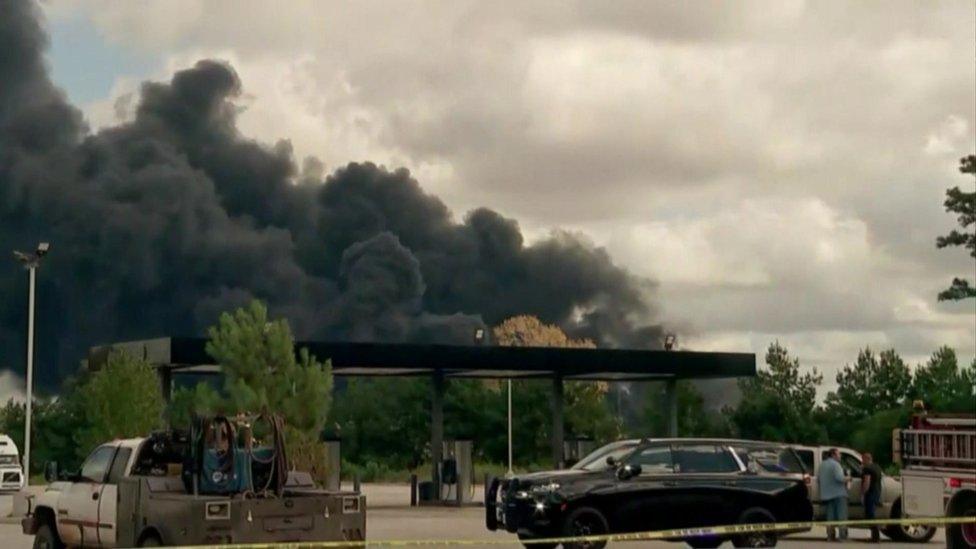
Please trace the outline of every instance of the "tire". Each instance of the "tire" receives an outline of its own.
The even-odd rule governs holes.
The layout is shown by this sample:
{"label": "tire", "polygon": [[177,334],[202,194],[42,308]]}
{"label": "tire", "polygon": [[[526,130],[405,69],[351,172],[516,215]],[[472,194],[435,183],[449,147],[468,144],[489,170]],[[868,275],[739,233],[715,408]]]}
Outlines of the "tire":
{"label": "tire", "polygon": [[[946,532],[947,549],[969,549],[976,548],[976,524],[970,523],[965,524],[953,524],[947,525]],[[976,494],[963,494],[959,500],[951,502],[949,515],[953,517],[976,517]]]}
{"label": "tire", "polygon": [[138,547],[162,547],[163,545],[161,540],[158,535],[154,534],[148,534],[139,542]]}
{"label": "tire", "polygon": [[[604,535],[609,533],[609,526],[607,520],[599,510],[589,507],[581,507],[570,513],[563,521],[562,535],[566,537],[593,535]],[[606,545],[606,541],[591,542],[563,543],[563,549],[603,549]]]}
{"label": "tire", "polygon": [[[526,549],[555,549],[558,544],[554,543],[531,543],[527,544],[523,543]],[[537,536],[533,535],[519,534],[518,536],[519,540],[523,542],[541,538],[542,537],[550,537],[548,536]]]}
{"label": "tire", "polygon": [[698,538],[689,538],[684,540],[687,545],[695,549],[712,549],[720,547],[726,540],[720,538],[706,537],[702,537]]}
{"label": "tire", "polygon": [[[926,543],[932,539],[937,532],[937,528],[933,526],[915,525],[891,525],[883,528],[883,533],[894,541],[918,543]],[[892,511],[890,515],[890,519],[897,519],[901,518],[901,506],[900,499],[893,504]]]}
{"label": "tire", "polygon": [[57,534],[49,524],[45,523],[39,527],[34,537],[33,549],[64,549],[65,547]]}
{"label": "tire", "polygon": [[[733,536],[732,541],[734,547],[775,547],[777,544],[777,536],[775,532],[752,532]],[[772,523],[776,522],[775,516],[766,509],[758,507],[748,509],[741,514],[737,524],[751,524]]]}

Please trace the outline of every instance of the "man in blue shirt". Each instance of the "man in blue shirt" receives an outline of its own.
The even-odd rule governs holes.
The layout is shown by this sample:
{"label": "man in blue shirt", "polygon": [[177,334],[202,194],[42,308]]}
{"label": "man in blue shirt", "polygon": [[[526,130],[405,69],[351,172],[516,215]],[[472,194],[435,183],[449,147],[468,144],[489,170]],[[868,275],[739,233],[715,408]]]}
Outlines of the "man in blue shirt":
{"label": "man in blue shirt", "polygon": [[[849,519],[847,505],[848,501],[847,480],[839,460],[840,456],[839,452],[835,447],[828,451],[828,457],[821,463],[818,475],[819,498],[826,509],[826,520],[831,521],[841,521]],[[846,540],[848,536],[847,527],[839,526],[839,536],[835,536],[835,527],[827,526],[828,541]]]}

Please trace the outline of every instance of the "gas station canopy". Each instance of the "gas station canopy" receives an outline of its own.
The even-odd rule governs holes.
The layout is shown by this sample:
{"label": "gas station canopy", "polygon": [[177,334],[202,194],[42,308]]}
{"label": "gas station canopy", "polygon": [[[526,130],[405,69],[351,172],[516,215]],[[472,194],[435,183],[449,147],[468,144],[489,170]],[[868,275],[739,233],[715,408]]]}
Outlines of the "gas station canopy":
{"label": "gas station canopy", "polygon": [[[533,347],[473,346],[389,343],[322,342],[296,342],[296,349],[306,348],[319,360],[331,360],[333,375],[338,376],[427,376],[438,373],[448,378],[561,378],[567,380],[590,380],[623,381],[746,377],[756,375],[755,355],[751,353],[703,352],[650,350]],[[205,351],[206,339],[171,337],[112,344],[91,348],[87,364],[92,371],[99,369],[112,349],[123,350],[134,356],[144,358],[157,368],[177,373],[219,373],[219,369]]]}
{"label": "gas station canopy", "polygon": [[[423,344],[334,342],[296,342],[296,352],[304,347],[320,361],[330,360],[334,376],[425,376],[431,379],[430,411],[432,478],[436,492],[440,493],[439,469],[444,431],[443,406],[446,384],[451,378],[551,379],[550,403],[552,414],[551,442],[554,466],[563,466],[564,428],[564,380],[635,381],[664,380],[669,435],[678,436],[676,380],[683,379],[727,378],[754,376],[756,372],[755,354],[749,353],[700,352],[680,351],[537,347],[467,346]],[[169,401],[175,375],[220,375],[220,368],[206,352],[206,339],[169,337],[98,346],[90,349],[87,364],[90,370],[100,370],[112,350],[121,350],[146,360],[156,368],[164,398]]]}

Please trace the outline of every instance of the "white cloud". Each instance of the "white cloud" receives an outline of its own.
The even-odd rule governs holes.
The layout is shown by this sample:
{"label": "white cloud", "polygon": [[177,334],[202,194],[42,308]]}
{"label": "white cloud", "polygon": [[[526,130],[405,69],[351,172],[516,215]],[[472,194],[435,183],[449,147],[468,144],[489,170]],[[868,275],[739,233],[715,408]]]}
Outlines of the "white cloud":
{"label": "white cloud", "polygon": [[961,156],[967,153],[966,147],[970,144],[969,139],[972,134],[969,128],[969,124],[965,118],[959,115],[950,115],[942,122],[936,130],[929,134],[924,149],[925,154],[943,156],[950,155]]}

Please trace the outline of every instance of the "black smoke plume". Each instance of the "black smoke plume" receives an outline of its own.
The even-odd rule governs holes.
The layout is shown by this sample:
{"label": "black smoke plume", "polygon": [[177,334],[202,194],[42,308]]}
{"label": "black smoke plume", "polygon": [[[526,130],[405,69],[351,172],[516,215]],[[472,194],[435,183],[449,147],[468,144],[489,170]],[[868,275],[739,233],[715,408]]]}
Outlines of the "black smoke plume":
{"label": "black smoke plume", "polygon": [[[232,67],[210,59],[175,74],[169,83],[145,82],[133,120],[92,134],[80,113],[51,82],[43,60],[47,39],[34,4],[25,0],[0,0],[0,253],[32,248],[41,239],[54,243],[39,272],[37,383],[52,390],[76,366],[89,346],[106,342],[170,335],[200,335],[218,313],[256,298],[266,300],[274,313],[289,318],[298,338],[469,343],[474,326],[497,323],[510,315],[529,313],[608,346],[659,346],[660,329],[643,323],[651,316],[644,282],[614,264],[605,252],[565,232],[527,246],[516,222],[488,209],[472,210],[459,223],[439,199],[426,193],[406,169],[388,170],[368,162],[350,164],[321,179],[321,163],[311,160],[299,171],[288,142],[267,144],[242,136],[237,128],[235,99],[243,87]],[[0,368],[21,370],[23,363],[27,277],[11,257],[0,265]]]}

